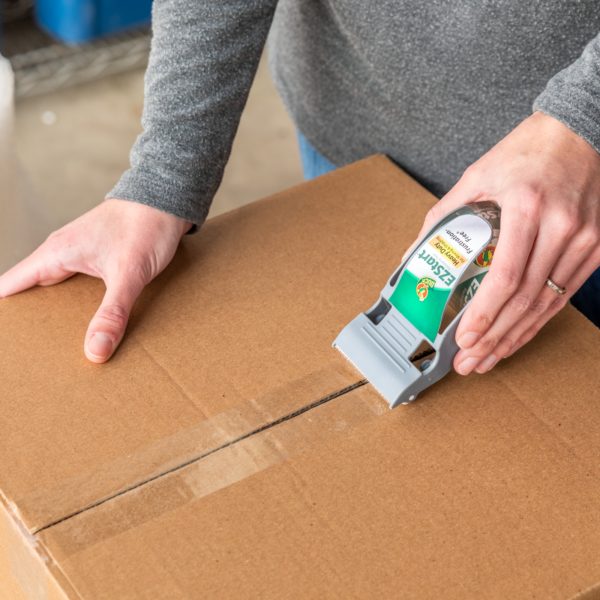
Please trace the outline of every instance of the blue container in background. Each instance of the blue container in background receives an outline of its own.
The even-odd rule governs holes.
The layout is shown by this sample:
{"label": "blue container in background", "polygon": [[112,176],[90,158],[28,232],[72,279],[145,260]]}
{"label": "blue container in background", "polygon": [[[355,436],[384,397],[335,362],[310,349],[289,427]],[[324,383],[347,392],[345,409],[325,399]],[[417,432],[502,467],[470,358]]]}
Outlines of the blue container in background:
{"label": "blue container in background", "polygon": [[87,42],[108,35],[150,23],[152,0],[36,0],[35,14],[38,24],[51,35],[62,42],[69,44],[77,44]]}

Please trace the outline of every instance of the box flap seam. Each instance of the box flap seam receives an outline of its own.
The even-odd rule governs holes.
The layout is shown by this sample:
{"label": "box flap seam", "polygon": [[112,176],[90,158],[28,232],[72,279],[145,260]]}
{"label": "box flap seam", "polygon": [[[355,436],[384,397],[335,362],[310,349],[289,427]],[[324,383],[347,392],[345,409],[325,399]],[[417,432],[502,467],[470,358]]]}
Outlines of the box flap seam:
{"label": "box flap seam", "polygon": [[237,437],[173,467],[147,478],[117,492],[61,517],[33,530],[32,535],[36,535],[81,514],[105,504],[116,498],[120,497],[164,477],[181,470],[210,456],[224,449],[235,445],[247,439],[295,418],[318,407],[365,385],[367,381],[363,379],[350,385],[335,391],[302,407],[251,430]]}

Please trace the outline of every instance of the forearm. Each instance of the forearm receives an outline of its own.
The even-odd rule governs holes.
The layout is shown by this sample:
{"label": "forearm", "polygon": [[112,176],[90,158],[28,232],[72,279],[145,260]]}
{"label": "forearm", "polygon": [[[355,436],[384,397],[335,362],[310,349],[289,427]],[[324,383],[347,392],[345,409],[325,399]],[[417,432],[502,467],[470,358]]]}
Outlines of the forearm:
{"label": "forearm", "polygon": [[199,225],[203,222],[220,181],[268,32],[277,0],[220,0],[216,2],[198,2],[194,0],[155,0],[153,8],[153,36],[151,53],[145,79],[145,100],[142,120],[143,130],[130,153],[131,167],[106,197],[132,200],[158,208]]}

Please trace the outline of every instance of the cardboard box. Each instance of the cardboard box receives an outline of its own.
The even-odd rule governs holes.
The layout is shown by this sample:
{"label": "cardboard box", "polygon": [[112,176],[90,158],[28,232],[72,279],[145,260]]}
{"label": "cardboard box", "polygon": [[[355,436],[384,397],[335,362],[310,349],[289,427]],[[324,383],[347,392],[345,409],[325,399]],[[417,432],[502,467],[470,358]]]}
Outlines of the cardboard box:
{"label": "cardboard box", "polygon": [[81,348],[85,328],[103,293],[101,282],[81,276],[54,288],[39,288],[0,303],[0,594],[1,600],[259,598],[501,598],[588,599],[600,597],[600,418],[598,356],[599,331],[573,309],[567,308],[526,348],[485,376],[449,376],[413,404],[392,411],[330,345],[336,334],[356,313],[369,307],[418,230],[434,198],[383,157],[375,157],[210,221],[199,235],[186,238],[173,264],[145,293],[135,311],[127,339],[113,361],[103,367],[85,362]]}

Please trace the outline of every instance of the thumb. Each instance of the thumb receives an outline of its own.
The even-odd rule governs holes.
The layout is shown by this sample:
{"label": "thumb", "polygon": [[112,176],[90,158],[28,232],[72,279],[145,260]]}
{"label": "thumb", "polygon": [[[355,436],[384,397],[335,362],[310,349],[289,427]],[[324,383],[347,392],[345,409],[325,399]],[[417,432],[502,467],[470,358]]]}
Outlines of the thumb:
{"label": "thumb", "polygon": [[86,357],[94,363],[104,363],[112,356],[124,336],[131,311],[144,286],[124,281],[108,281],[106,294],[100,307],[91,321],[85,338],[84,349]]}

